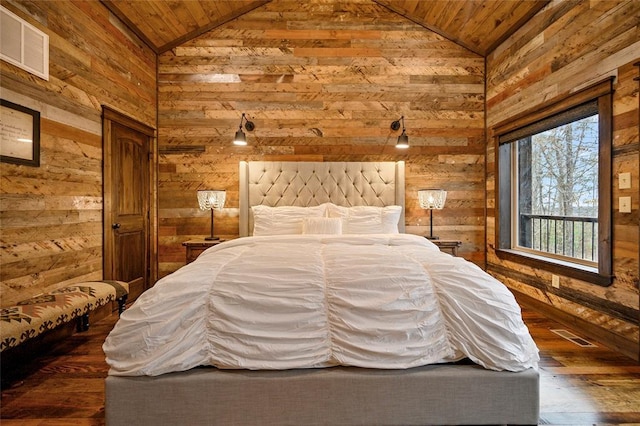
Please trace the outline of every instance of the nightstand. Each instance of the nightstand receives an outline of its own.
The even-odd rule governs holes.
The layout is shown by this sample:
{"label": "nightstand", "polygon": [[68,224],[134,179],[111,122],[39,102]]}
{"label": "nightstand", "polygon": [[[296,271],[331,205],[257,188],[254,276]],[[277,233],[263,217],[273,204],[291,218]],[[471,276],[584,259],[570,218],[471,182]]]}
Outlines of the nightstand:
{"label": "nightstand", "polygon": [[216,245],[226,240],[206,240],[203,238],[185,241],[181,244],[186,247],[186,263],[188,264],[195,260],[200,254],[208,248]]}
{"label": "nightstand", "polygon": [[439,247],[441,251],[449,253],[456,257],[458,253],[458,249],[462,244],[462,242],[457,240],[449,240],[440,239],[436,240],[429,240]]}

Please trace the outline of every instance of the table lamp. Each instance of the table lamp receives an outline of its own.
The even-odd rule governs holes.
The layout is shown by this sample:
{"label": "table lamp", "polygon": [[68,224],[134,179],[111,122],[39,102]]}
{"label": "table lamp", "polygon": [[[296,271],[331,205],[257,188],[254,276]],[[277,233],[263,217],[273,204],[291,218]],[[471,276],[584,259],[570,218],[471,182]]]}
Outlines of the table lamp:
{"label": "table lamp", "polygon": [[218,240],[220,237],[214,237],[214,210],[221,210],[224,206],[226,195],[226,190],[198,190],[197,194],[200,210],[211,210],[211,233],[209,237],[205,237],[205,240]]}
{"label": "table lamp", "polygon": [[436,240],[440,238],[433,235],[433,209],[439,209],[437,210],[443,209],[445,203],[447,192],[442,189],[420,189],[418,192],[418,196],[420,207],[424,209],[428,209],[430,212],[430,233],[428,239]]}

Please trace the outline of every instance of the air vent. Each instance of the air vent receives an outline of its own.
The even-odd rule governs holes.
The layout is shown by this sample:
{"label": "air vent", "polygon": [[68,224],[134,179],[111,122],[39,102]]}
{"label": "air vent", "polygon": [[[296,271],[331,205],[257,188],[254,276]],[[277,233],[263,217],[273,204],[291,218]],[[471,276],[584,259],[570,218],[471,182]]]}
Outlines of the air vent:
{"label": "air vent", "polygon": [[5,8],[0,6],[0,58],[37,76],[46,80],[49,80],[49,39],[48,35],[29,24],[22,19]]}
{"label": "air vent", "polygon": [[551,331],[561,337],[574,343],[579,346],[584,347],[596,347],[598,346],[580,337],[567,330],[561,329],[551,329]]}

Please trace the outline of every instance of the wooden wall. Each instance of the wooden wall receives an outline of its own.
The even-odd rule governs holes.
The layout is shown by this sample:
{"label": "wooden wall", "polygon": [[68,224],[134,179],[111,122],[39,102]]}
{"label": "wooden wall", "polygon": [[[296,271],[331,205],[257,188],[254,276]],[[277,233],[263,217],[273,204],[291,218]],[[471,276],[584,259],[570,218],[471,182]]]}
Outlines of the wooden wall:
{"label": "wooden wall", "polygon": [[38,168],[0,163],[0,295],[3,306],[56,287],[83,280],[102,279],[102,140],[101,117],[102,105],[106,105],[154,128],[156,121],[156,55],[112,17],[101,3],[96,1],[25,1],[3,0],[2,5],[50,36],[50,80],[45,81],[0,60],[2,98],[41,112],[41,164]]}
{"label": "wooden wall", "polygon": [[[407,161],[406,216],[407,232],[428,234],[428,213],[417,206],[417,188],[439,186],[449,191],[445,210],[434,212],[434,232],[443,237],[463,239],[461,255],[484,266],[484,59],[369,0],[343,2],[276,0],[159,56],[159,276],[165,275],[185,264],[183,241],[209,234],[209,213],[197,210],[196,189],[227,189],[227,208],[216,216],[216,233],[228,238],[238,236],[238,164],[239,160],[326,161]],[[244,111],[256,125],[255,132],[247,132],[249,147],[233,147],[231,143]],[[405,152],[394,147],[399,132],[391,131],[390,123],[404,115],[411,148]]]}
{"label": "wooden wall", "polygon": [[[2,98],[41,111],[41,166],[37,168],[0,163],[0,294],[3,305],[59,285],[102,277],[102,150],[100,114],[103,103],[153,128],[159,115],[159,270],[161,277],[185,264],[182,241],[209,233],[209,213],[197,210],[195,191],[200,188],[225,188],[228,192],[227,208],[216,219],[217,233],[230,238],[238,235],[238,161],[243,160],[379,161],[404,160],[407,164],[407,232],[428,233],[428,214],[417,206],[416,189],[430,185],[449,190],[446,208],[435,213],[435,230],[441,237],[463,239],[462,255],[488,269],[517,291],[575,319],[626,352],[638,351],[638,201],[639,197],[638,122],[638,69],[640,3],[634,0],[597,2],[587,1],[554,1],[487,57],[486,119],[488,127],[541,103],[609,75],[617,75],[614,102],[614,208],[619,196],[632,195],[632,214],[614,213],[614,284],[605,288],[562,277],[560,289],[550,288],[550,274],[499,260],[494,253],[495,151],[491,134],[485,139],[485,59],[367,0],[340,2],[276,0],[160,56],[156,82],[156,56],[96,1],[43,1],[5,0],[2,5],[50,35],[51,79],[46,82],[0,60]],[[246,148],[232,147],[231,140],[243,111],[257,124]],[[407,152],[394,149],[397,134],[388,127],[403,114],[412,146]],[[632,172],[632,190],[617,190],[617,174]]]}
{"label": "wooden wall", "polygon": [[[587,332],[637,358],[639,354],[638,334],[639,308],[638,280],[639,270],[639,197],[638,80],[638,67],[633,65],[640,57],[640,2],[635,0],[595,2],[585,1],[554,1],[491,54],[487,57],[487,122],[489,130],[494,125],[557,96],[566,94],[611,75],[615,75],[613,154],[613,249],[615,278],[612,286],[606,288],[561,276],[559,289],[551,287],[551,273],[500,260],[494,253],[495,235],[495,144],[489,131],[487,151],[487,230],[488,270],[519,292],[544,303],[555,313],[583,328]],[[620,172],[632,172],[632,190],[619,190],[617,177]],[[617,212],[618,196],[632,196],[632,214]]]}

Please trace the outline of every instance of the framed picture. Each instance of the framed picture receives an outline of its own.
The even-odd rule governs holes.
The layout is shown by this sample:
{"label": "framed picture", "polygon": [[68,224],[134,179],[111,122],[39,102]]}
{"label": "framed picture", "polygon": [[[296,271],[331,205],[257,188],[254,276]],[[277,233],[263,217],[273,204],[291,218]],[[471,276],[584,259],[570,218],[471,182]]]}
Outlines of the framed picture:
{"label": "framed picture", "polygon": [[4,99],[0,99],[0,161],[10,163],[30,166],[39,167],[40,163],[40,112],[18,105]]}

